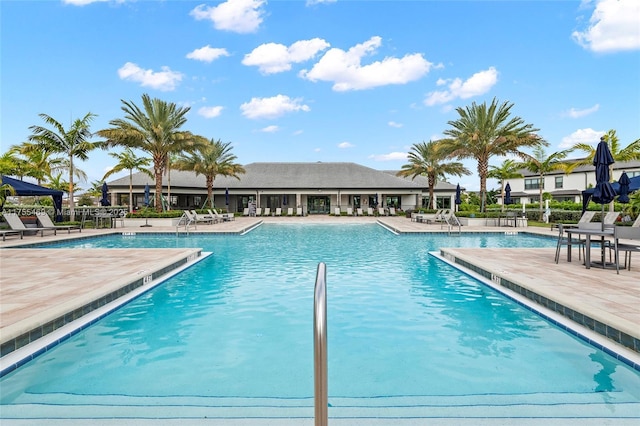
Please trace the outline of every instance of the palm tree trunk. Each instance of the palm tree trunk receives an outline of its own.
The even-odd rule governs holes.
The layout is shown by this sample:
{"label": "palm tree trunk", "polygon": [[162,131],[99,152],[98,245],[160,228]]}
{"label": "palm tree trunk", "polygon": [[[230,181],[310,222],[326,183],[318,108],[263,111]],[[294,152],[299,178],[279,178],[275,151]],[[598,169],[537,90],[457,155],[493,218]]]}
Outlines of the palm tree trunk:
{"label": "palm tree trunk", "polygon": [[478,161],[478,173],[480,180],[480,187],[481,207],[480,212],[484,214],[486,207],[486,183],[488,171],[488,160],[482,159]]}
{"label": "palm tree trunk", "polygon": [[162,180],[163,170],[162,166],[163,162],[161,158],[159,161],[154,158],[154,167],[155,189],[156,193],[154,198],[155,202],[155,209],[158,213],[162,211],[161,194],[162,196]]}
{"label": "palm tree trunk", "polygon": [[541,174],[539,180],[539,219],[542,223],[544,214],[542,204],[543,206],[543,182],[544,176],[545,175]]}
{"label": "palm tree trunk", "polygon": [[69,155],[69,162],[70,165],[69,170],[69,200],[70,218],[71,222],[75,220],[74,201],[74,188],[73,177],[74,173],[73,160],[73,155]]}
{"label": "palm tree trunk", "polygon": [[214,180],[212,176],[207,176],[206,179],[207,191],[209,200],[210,208],[212,209],[214,208],[213,197],[213,184]]}
{"label": "palm tree trunk", "polygon": [[132,187],[132,169],[130,169],[130,178],[129,197],[129,213],[131,213],[133,212],[132,207],[132,192],[133,188]]}

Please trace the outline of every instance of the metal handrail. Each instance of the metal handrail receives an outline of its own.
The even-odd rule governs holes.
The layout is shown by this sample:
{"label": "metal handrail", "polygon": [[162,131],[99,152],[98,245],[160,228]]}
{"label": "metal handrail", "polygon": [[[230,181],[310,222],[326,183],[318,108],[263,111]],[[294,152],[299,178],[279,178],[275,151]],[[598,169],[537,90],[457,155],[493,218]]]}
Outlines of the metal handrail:
{"label": "metal handrail", "polygon": [[326,265],[322,262],[318,264],[314,296],[314,377],[315,411],[315,426],[328,426],[328,376],[327,347],[327,314],[326,291]]}

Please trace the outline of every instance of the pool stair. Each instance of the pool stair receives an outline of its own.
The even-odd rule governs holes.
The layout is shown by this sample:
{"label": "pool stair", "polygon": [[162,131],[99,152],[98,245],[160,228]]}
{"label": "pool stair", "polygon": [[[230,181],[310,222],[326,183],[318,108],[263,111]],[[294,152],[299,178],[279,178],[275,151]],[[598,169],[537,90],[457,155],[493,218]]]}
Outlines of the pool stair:
{"label": "pool stair", "polygon": [[[546,421],[561,420],[558,425],[579,419],[613,419],[640,420],[640,403],[624,392],[589,392],[585,393],[537,393],[502,395],[496,394],[356,397],[329,397],[329,419],[331,425],[340,419],[346,424],[366,424],[367,419],[386,419],[388,425],[411,419],[416,424],[428,424],[429,419],[501,419],[500,424],[512,424],[511,420],[542,419]],[[189,420],[198,419],[218,420],[245,419],[252,421],[243,424],[271,424],[276,419],[296,419],[304,421],[297,424],[308,424],[305,419],[312,421],[314,410],[313,397],[290,398],[281,397],[147,396],[119,395],[77,395],[65,393],[39,394],[31,393],[22,395],[10,405],[1,405],[3,424],[7,420],[37,420],[56,419],[65,421],[95,419],[127,419],[127,425],[133,420],[154,419],[158,421],[165,419],[174,421],[181,420],[187,424]],[[359,420],[364,423],[352,423]]]}

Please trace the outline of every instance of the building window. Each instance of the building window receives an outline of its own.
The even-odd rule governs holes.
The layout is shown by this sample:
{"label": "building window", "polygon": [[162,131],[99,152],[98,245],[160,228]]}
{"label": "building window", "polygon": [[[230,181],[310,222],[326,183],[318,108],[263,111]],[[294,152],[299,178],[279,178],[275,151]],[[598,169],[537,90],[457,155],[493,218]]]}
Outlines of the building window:
{"label": "building window", "polygon": [[628,177],[630,178],[638,176],[640,176],[640,171],[633,171],[631,172],[627,172]]}
{"label": "building window", "polygon": [[556,177],[555,178],[555,188],[558,189],[562,189],[563,187],[563,176],[558,176]]}
{"label": "building window", "polygon": [[531,179],[525,179],[525,190],[529,190],[540,189],[540,188],[544,189],[544,181],[542,181],[542,186],[541,183],[541,179],[539,178],[533,178]]}

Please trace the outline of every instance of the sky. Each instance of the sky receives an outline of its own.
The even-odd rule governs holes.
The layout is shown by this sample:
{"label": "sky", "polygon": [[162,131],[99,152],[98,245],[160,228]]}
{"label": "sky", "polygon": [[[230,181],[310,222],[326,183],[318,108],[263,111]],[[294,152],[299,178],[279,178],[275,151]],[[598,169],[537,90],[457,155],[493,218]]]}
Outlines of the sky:
{"label": "sky", "polygon": [[[143,93],[190,109],[183,130],[231,144],[238,163],[267,162],[352,162],[380,170],[401,169],[413,144],[439,139],[459,116],[456,109],[496,100],[513,104],[511,114],[533,125],[548,143],[548,155],[579,142],[595,145],[602,134],[614,128],[623,147],[640,137],[640,0],[536,1],[462,1],[270,0],[185,1],[101,0],[0,0],[0,153],[27,140],[32,125],[47,126],[38,114],[47,114],[66,126],[90,112],[96,115],[90,130],[107,129],[110,120],[123,118],[123,100],[141,106]],[[89,160],[78,164],[91,182],[100,180],[116,161],[106,150],[91,151]],[[473,175],[446,179],[469,190],[479,190],[476,160],[464,160]],[[506,158],[494,157],[489,164],[498,165]],[[498,187],[496,181],[488,181],[489,189]]]}

